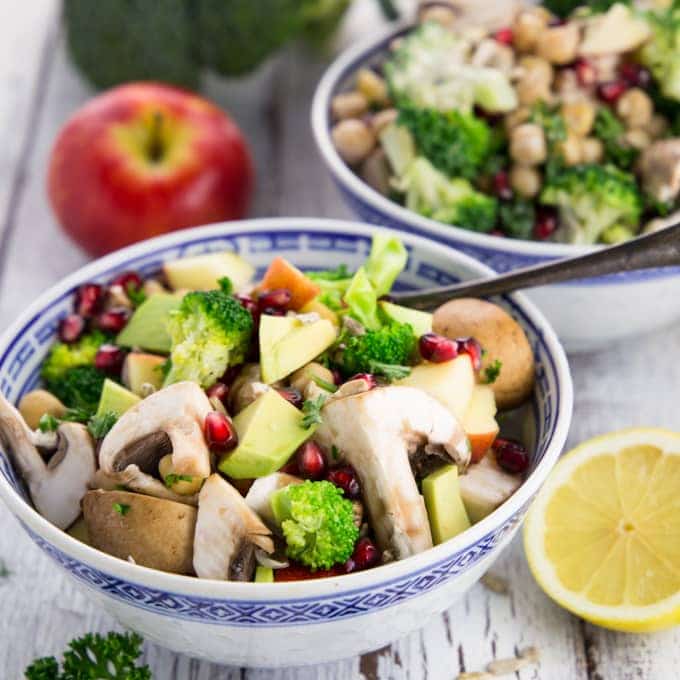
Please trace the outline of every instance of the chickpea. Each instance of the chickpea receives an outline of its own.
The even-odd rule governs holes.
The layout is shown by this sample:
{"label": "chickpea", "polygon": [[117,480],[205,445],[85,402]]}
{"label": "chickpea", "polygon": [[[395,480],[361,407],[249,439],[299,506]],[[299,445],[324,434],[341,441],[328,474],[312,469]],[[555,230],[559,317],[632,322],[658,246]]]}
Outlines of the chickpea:
{"label": "chickpea", "polygon": [[582,161],[582,148],[581,139],[571,131],[567,133],[567,138],[556,145],[557,150],[561,154],[566,165],[570,166],[578,164]]}
{"label": "chickpea", "polygon": [[651,139],[649,134],[643,129],[635,128],[627,131],[624,135],[624,140],[632,147],[639,150],[643,150],[651,144]]}
{"label": "chickpea", "polygon": [[374,148],[376,140],[373,132],[362,120],[356,119],[345,119],[337,123],[333,128],[331,132],[332,139],[339,154],[348,164],[357,164],[364,160]]}
{"label": "chickpea", "polygon": [[628,128],[641,128],[647,126],[652,118],[653,110],[653,104],[651,98],[642,90],[638,88],[632,88],[623,94],[618,100],[616,104],[616,112]]}
{"label": "chickpea", "polygon": [[530,107],[525,106],[521,106],[506,115],[504,121],[505,128],[508,133],[514,128],[530,119],[531,113]]}
{"label": "chickpea", "polygon": [[515,65],[514,53],[513,49],[506,45],[501,44],[496,40],[492,38],[484,38],[478,44],[471,61],[473,65],[478,66],[495,68],[505,73],[510,73]]}
{"label": "chickpea", "polygon": [[598,163],[602,161],[604,154],[604,148],[602,143],[598,138],[592,137],[587,137],[581,140],[581,150],[582,162],[587,163]]}
{"label": "chickpea", "polygon": [[33,430],[38,429],[40,420],[43,415],[47,414],[58,418],[63,416],[66,412],[66,408],[62,402],[55,396],[46,390],[40,389],[36,389],[25,394],[19,402],[18,409],[21,415],[29,428]]}
{"label": "chickpea", "polygon": [[550,101],[552,97],[550,90],[550,86],[553,79],[553,68],[549,62],[539,57],[531,56],[524,56],[520,62],[520,66],[522,75],[517,85],[517,92],[520,103],[523,105],[529,106],[538,101]]}
{"label": "chickpea", "polygon": [[367,68],[363,68],[358,71],[356,85],[357,89],[366,99],[370,103],[382,105],[388,101],[388,90],[386,81],[372,70]]}
{"label": "chickpea", "polygon": [[331,111],[334,119],[340,120],[359,117],[368,111],[368,100],[361,92],[355,91],[337,94],[332,100],[331,105]]}
{"label": "chickpea", "polygon": [[370,121],[371,127],[376,136],[379,135],[382,130],[396,120],[398,116],[398,111],[392,107],[378,112],[373,115]]}
{"label": "chickpea", "polygon": [[518,51],[525,52],[531,51],[536,45],[541,32],[545,30],[549,20],[535,11],[527,10],[521,12],[517,17],[512,27],[513,35],[513,44]]}
{"label": "chickpea", "polygon": [[561,114],[569,131],[573,132],[577,136],[584,137],[588,135],[592,129],[596,114],[596,108],[588,99],[580,99],[564,103],[561,108]]}
{"label": "chickpea", "polygon": [[[158,465],[158,469],[161,479],[165,482],[166,486],[176,493],[183,496],[193,495],[199,491],[204,480],[200,477],[195,476],[177,475],[172,464],[172,454],[167,454],[160,459]],[[171,477],[168,480],[169,475],[175,475],[176,478]]]}
{"label": "chickpea", "polygon": [[430,21],[438,23],[447,28],[452,28],[456,21],[456,14],[453,7],[449,8],[441,5],[434,5],[436,6],[424,7],[419,13],[418,19],[422,23]]}
{"label": "chickpea", "polygon": [[547,146],[543,128],[539,125],[532,123],[525,123],[516,127],[511,131],[510,138],[510,156],[518,163],[526,165],[536,165],[544,162],[547,157]]}
{"label": "chickpea", "polygon": [[573,69],[563,69],[557,73],[554,83],[554,89],[558,97],[564,101],[570,101],[582,98],[583,93],[576,74]]}
{"label": "chickpea", "polygon": [[662,137],[666,132],[668,128],[668,122],[665,117],[659,114],[653,114],[646,128],[646,130],[652,139],[656,139]]}
{"label": "chickpea", "polygon": [[568,23],[543,30],[538,37],[536,45],[536,54],[554,64],[562,65],[570,63],[575,59],[580,38],[580,34],[578,26],[573,22]]}
{"label": "chickpea", "polygon": [[324,382],[334,385],[334,377],[332,372],[327,368],[316,362],[310,362],[301,368],[296,370],[291,376],[290,381],[290,386],[304,395],[308,385],[313,382],[315,377]]}
{"label": "chickpea", "polygon": [[527,198],[531,198],[537,195],[541,188],[541,175],[535,168],[528,166],[517,164],[512,167],[510,174],[510,183],[513,190],[523,197]]}

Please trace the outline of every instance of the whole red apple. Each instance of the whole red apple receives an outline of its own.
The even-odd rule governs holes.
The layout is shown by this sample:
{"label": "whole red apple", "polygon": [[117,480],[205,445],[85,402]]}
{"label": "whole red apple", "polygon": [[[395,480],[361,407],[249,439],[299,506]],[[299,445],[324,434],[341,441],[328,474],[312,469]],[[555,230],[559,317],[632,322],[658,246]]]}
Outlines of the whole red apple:
{"label": "whole red apple", "polygon": [[240,131],[228,116],[212,103],[187,91],[156,83],[139,82],[114,88],[94,98],[74,114],[60,132],[51,153],[48,178],[48,191],[52,206],[65,232],[89,253],[99,255],[140,240],[181,228],[242,217],[248,205],[253,182],[252,162],[246,143]]}

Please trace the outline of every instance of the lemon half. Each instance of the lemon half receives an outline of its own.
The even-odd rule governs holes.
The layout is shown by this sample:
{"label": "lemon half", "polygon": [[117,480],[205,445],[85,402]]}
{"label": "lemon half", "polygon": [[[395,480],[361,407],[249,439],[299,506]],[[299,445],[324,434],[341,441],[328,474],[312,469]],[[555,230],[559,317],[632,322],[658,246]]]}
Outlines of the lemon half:
{"label": "lemon half", "polygon": [[531,571],[543,590],[559,604],[586,620],[608,628],[632,632],[658,630],[680,623],[680,434],[658,429],[630,429],[591,439],[565,455],[557,464],[530,508],[524,528],[525,549]]}

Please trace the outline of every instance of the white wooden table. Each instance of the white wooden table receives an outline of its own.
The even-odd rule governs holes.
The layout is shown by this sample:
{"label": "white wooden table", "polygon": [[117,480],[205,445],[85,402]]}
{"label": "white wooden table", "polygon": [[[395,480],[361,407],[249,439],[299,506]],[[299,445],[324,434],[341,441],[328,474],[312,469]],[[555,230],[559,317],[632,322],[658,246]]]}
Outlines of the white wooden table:
{"label": "white wooden table", "polygon": [[[528,571],[519,540],[501,558],[493,570],[510,581],[510,593],[500,596],[479,584],[440,618],[430,621],[423,630],[376,653],[319,668],[260,671],[221,667],[180,656],[155,645],[145,645],[145,658],[158,680],[302,679],[373,680],[452,680],[461,670],[481,670],[490,659],[512,655],[519,649],[534,644],[541,653],[541,666],[517,673],[516,678],[548,680],[669,680],[680,677],[680,630],[652,635],[626,636],[591,627],[557,607],[540,592]],[[67,63],[59,21],[59,0],[0,0],[0,321],[4,327],[41,291],[85,262],[87,258],[61,235],[49,210],[44,190],[46,161],[55,134],[68,115],[93,94]],[[205,92],[231,111],[251,140],[258,168],[258,189],[252,212],[254,216],[287,215],[351,217],[320,165],[309,131],[308,110],[313,87],[325,64],[297,52],[289,52],[244,83],[206,82]],[[117,624],[88,601],[29,540],[9,513],[0,507],[0,556],[12,574],[0,581],[0,677],[15,680],[35,656],[60,653],[71,638],[89,631],[109,631]],[[604,431],[626,426],[654,425],[680,429],[680,326],[649,337],[629,341],[599,354],[571,358],[577,394],[570,444]],[[377,20],[357,22],[363,31],[375,28]]]}

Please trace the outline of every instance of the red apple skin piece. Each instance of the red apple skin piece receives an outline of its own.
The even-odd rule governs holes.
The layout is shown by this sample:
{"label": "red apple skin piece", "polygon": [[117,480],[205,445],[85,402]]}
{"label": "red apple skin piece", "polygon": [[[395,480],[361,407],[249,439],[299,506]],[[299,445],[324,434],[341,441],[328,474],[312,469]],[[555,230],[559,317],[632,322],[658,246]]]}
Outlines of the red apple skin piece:
{"label": "red apple skin piece", "polygon": [[474,433],[468,434],[471,448],[471,463],[477,463],[484,457],[491,447],[498,434],[499,430],[497,429],[496,431],[484,433]]}
{"label": "red apple skin piece", "polygon": [[499,433],[499,426],[495,418],[497,410],[492,388],[488,385],[475,385],[469,405],[462,423],[470,442],[471,450],[471,463],[478,463],[489,450]]}
{"label": "red apple skin piece", "polygon": [[[91,255],[100,255],[134,242],[181,228],[243,217],[248,206],[253,186],[253,166],[247,145],[239,129],[226,114],[212,103],[185,90],[156,83],[140,82],[114,88],[94,98],[74,114],[62,129],[52,150],[48,173],[48,193],[54,211],[65,232]],[[160,132],[157,138],[159,158],[154,160],[150,144],[155,124]]]}

